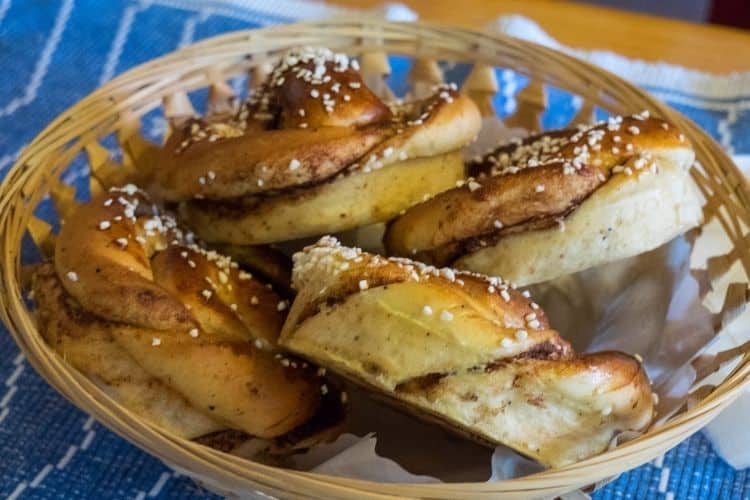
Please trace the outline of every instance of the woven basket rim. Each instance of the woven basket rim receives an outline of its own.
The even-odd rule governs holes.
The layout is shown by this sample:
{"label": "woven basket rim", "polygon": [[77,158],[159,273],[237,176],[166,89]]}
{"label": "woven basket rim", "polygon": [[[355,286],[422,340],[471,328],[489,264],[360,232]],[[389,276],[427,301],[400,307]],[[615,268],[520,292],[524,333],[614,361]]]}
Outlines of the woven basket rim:
{"label": "woven basket rim", "polygon": [[[433,23],[402,23],[344,18],[333,20],[307,22],[230,32],[209,38],[144,63],[120,75],[94,91],[60,114],[29,143],[0,184],[0,228],[9,223],[11,210],[19,192],[14,183],[19,172],[32,170],[42,176],[49,162],[41,161],[56,153],[57,149],[43,149],[47,140],[54,142],[54,134],[63,135],[75,120],[74,113],[94,107],[111,96],[114,90],[125,84],[137,85],[144,73],[165,74],[174,66],[184,69],[185,59],[198,66],[215,52],[221,52],[224,42],[243,41],[251,44],[264,36],[271,47],[276,36],[291,36],[302,33],[313,38],[330,29],[350,30],[353,36],[363,36],[362,31],[397,28],[405,32],[404,39],[412,40],[423,32],[473,40],[477,45],[484,40],[558,59],[561,65],[608,78],[638,95],[654,110],[679,124],[691,138],[698,137],[708,146],[706,151],[734,176],[742,175],[720,146],[693,122],[628,82],[591,64],[544,46],[498,34],[484,33],[464,28],[455,28]],[[518,492],[539,493],[564,490],[570,483],[570,471],[600,467],[608,476],[614,461],[624,461],[626,469],[647,461],[699,429],[735,399],[750,381],[750,359],[747,352],[737,368],[717,387],[726,389],[712,392],[696,406],[678,415],[659,428],[609,451],[569,466],[498,482],[474,483],[470,482],[430,484],[384,483],[290,470],[245,461],[243,465],[251,481],[263,485],[272,476],[278,486],[284,479],[302,481],[299,485],[334,488],[349,488],[335,493],[379,495],[435,495],[498,492],[497,485],[503,484]],[[79,398],[99,400],[105,396],[82,375],[59,358],[51,362],[60,364],[56,369],[69,378],[66,388],[48,379],[42,362],[24,341],[40,342],[41,337],[37,329],[17,331],[11,318],[18,314],[29,314],[17,294],[1,293],[2,317],[15,340],[37,372],[61,394],[77,406],[102,421],[118,423],[107,427],[148,452],[171,463],[146,442],[149,435],[164,444],[168,442],[190,449],[195,453],[218,460],[227,460],[226,454],[189,442],[188,446],[181,440],[147,424],[124,407],[118,415],[102,415],[100,407],[83,407]],[[2,266],[15,271],[2,273],[3,291],[20,291],[18,266],[19,244],[6,233],[0,240]],[[633,457],[644,451],[639,445],[659,436],[665,444],[658,453]],[[734,187],[746,210],[750,210],[748,185],[741,184]],[[97,129],[74,137],[99,136]],[[477,54],[475,61],[489,59],[490,55]],[[583,478],[586,483],[591,481],[590,473]],[[113,116],[121,118],[118,112],[112,111]],[[194,457],[184,456],[188,462]],[[35,166],[26,168],[33,161]]]}

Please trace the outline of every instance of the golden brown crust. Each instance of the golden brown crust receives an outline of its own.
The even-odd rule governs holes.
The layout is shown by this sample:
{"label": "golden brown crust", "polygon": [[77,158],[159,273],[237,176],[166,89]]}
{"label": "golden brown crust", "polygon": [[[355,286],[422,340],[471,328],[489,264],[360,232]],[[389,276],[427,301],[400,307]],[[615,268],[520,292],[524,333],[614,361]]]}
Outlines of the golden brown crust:
{"label": "golden brown crust", "polygon": [[219,244],[215,246],[217,252],[230,257],[244,268],[257,275],[262,280],[272,284],[275,290],[285,296],[291,296],[292,292],[290,287],[292,263],[290,258],[278,249],[265,245],[250,246],[244,245]]}
{"label": "golden brown crust", "polygon": [[553,227],[515,233],[505,234],[493,243],[461,256],[455,261],[454,266],[489,273],[499,273],[522,285],[544,281],[650,251],[700,223],[702,216],[701,202],[691,178],[686,169],[690,162],[691,153],[680,162],[661,162],[645,175],[641,173],[635,181],[625,175],[616,175],[589,196],[578,208]]}
{"label": "golden brown crust", "polygon": [[32,288],[42,335],[47,343],[64,359],[90,378],[120,403],[143,418],[182,437],[193,438],[221,430],[226,426],[191,405],[183,396],[147,372],[115,341],[110,331],[110,323],[99,318],[84,309],[64,290],[51,264],[42,264],[34,270]]}
{"label": "golden brown crust", "polygon": [[[225,259],[218,254],[207,252],[197,247],[171,246],[155,256],[152,261],[154,280],[185,305],[189,305],[190,311],[206,333],[223,339],[251,341],[262,339],[272,346],[275,342],[285,318],[284,308],[280,310],[280,305],[285,307],[285,301],[271,289],[247,273],[228,263],[222,266],[216,264],[217,259]],[[209,256],[214,256],[213,260],[209,260]]]}
{"label": "golden brown crust", "polygon": [[343,246],[329,237],[295,255],[294,286],[299,290],[280,340],[283,346],[362,385],[381,394],[415,414],[493,444],[505,444],[552,467],[565,465],[603,451],[617,432],[646,429],[654,415],[650,383],[639,361],[628,355],[612,352],[578,355],[549,325],[543,311],[523,293],[499,279],[444,268],[438,269],[405,259],[388,259]]}
{"label": "golden brown crust", "polygon": [[55,265],[61,281],[68,292],[87,309],[100,316],[132,324],[161,330],[170,329],[186,330],[196,325],[191,315],[182,303],[153,281],[150,259],[155,252],[166,247],[171,240],[181,237],[175,221],[169,217],[164,217],[154,208],[146,194],[129,185],[123,190],[116,189],[80,207],[72,218],[63,225],[58,236],[55,252]]}
{"label": "golden brown crust", "polygon": [[[390,223],[383,242],[391,255],[415,255],[437,265],[446,265],[462,254],[488,244],[517,229],[520,225],[562,216],[572,211],[598,186],[604,183],[597,168],[585,166],[570,175],[563,175],[561,161],[532,169],[525,169],[514,175],[492,177],[482,180],[481,185],[473,190],[467,186],[446,191],[427,201],[414,207]],[[541,193],[535,188],[544,184],[545,190]]]}
{"label": "golden brown crust", "polygon": [[[386,131],[375,128],[356,130],[329,127],[317,129],[289,129],[271,130],[229,138],[215,143],[203,141],[195,144],[182,153],[175,153],[170,150],[180,139],[169,140],[164,149],[169,153],[159,170],[154,185],[150,190],[169,201],[183,201],[198,197],[210,199],[230,199],[252,194],[267,193],[322,181],[342,171],[355,162],[386,137]],[[299,163],[299,167],[293,170],[289,167],[293,161]]]}
{"label": "golden brown crust", "polygon": [[[211,141],[211,128],[218,125],[202,120],[190,120],[184,127],[168,138],[161,167],[157,170],[149,191],[169,201],[184,201],[194,199],[230,200],[252,195],[272,196],[278,192],[324,182],[337,174],[367,172],[407,159],[437,155],[461,148],[477,134],[480,120],[473,101],[447,86],[426,99],[401,106],[391,121],[369,124],[360,128],[340,126],[308,126],[304,128],[248,129],[246,125],[227,125],[232,132],[225,137]],[[187,148],[180,148],[188,140]],[[363,87],[357,91],[370,91]]]}
{"label": "golden brown crust", "polygon": [[443,193],[409,210],[390,224],[384,240],[389,252],[398,255],[415,255],[439,265],[449,264],[461,256],[492,245],[505,236],[561,224],[593,193],[606,183],[624,180],[635,182],[655,165],[675,157],[680,160],[691,155],[691,147],[679,131],[662,120],[642,115],[618,117],[596,125],[539,135],[502,145],[484,157],[468,164],[470,179],[461,186]]}
{"label": "golden brown crust", "polygon": [[469,166],[469,174],[479,179],[485,176],[511,174],[532,166],[529,162],[535,160],[541,165],[547,162],[562,160],[569,163],[572,168],[578,168],[578,164],[597,166],[604,172],[611,170],[614,166],[624,164],[630,157],[637,157],[655,150],[674,148],[691,148],[687,140],[677,128],[661,119],[653,117],[646,113],[636,115],[612,117],[606,121],[591,125],[585,125],[575,128],[542,133],[501,145],[481,158],[473,160]]}
{"label": "golden brown crust", "polygon": [[355,63],[342,54],[335,54],[325,49],[304,49],[286,54],[257,94],[251,97],[229,121],[190,120],[167,140],[162,166],[156,172],[150,190],[168,201],[184,201],[196,198],[223,200],[258,194],[273,194],[277,191],[319,183],[343,171],[367,171],[409,158],[418,158],[453,151],[463,146],[477,134],[480,120],[478,111],[471,100],[459,94],[454,86],[438,87],[434,95],[426,99],[389,108],[366,87]]}
{"label": "golden brown crust", "polygon": [[283,365],[271,351],[257,348],[250,342],[216,340],[205,332],[194,338],[184,333],[179,334],[162,332],[158,335],[159,344],[155,346],[153,332],[128,326],[113,325],[111,331],[118,343],[135,358],[145,370],[179,392],[194,406],[229,427],[260,437],[276,437],[292,430],[317,412],[320,400],[320,385],[311,369]]}
{"label": "golden brown crust", "polygon": [[[110,342],[135,361],[146,373],[186,399],[192,407],[224,426],[262,437],[276,437],[295,428],[319,411],[322,381],[306,363],[287,359],[278,353],[277,340],[288,303],[228,257],[196,246],[191,235],[180,230],[172,218],[152,205],[148,197],[134,186],[126,186],[95,198],[67,219],[59,236],[56,257],[56,274],[73,301],[80,302],[87,317],[95,317],[99,330],[107,332]],[[55,317],[55,310],[40,309],[40,314]]]}
{"label": "golden brown crust", "polygon": [[[285,128],[296,128],[303,124],[313,128],[324,127],[362,127],[390,122],[393,116],[390,110],[365,84],[359,71],[340,55],[331,55],[339,58],[339,63],[322,57],[322,61],[311,61],[299,64],[284,60],[275,70],[268,82],[272,87],[273,94],[280,109],[281,126]],[[314,77],[318,65],[324,67],[319,84]],[[334,109],[330,111],[326,109],[327,101]],[[318,92],[320,100],[312,96],[313,92]],[[328,82],[322,80],[327,76],[332,77]],[[307,74],[312,74],[312,78],[306,78]],[[348,95],[350,99],[344,99],[343,95]]]}

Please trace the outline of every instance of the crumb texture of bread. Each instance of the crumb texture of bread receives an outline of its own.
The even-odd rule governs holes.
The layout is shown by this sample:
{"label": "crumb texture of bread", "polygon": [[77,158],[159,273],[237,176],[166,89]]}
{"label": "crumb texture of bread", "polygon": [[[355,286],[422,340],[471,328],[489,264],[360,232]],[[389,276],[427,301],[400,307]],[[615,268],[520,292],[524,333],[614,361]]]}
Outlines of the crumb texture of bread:
{"label": "crumb texture of bread", "polygon": [[662,162],[658,171],[640,179],[621,177],[613,178],[593,193],[575,212],[553,227],[508,235],[493,245],[459,257],[455,262],[456,267],[487,273],[501,274],[521,285],[533,284],[649,251],[699,225],[702,220],[702,209],[691,178],[678,166]]}

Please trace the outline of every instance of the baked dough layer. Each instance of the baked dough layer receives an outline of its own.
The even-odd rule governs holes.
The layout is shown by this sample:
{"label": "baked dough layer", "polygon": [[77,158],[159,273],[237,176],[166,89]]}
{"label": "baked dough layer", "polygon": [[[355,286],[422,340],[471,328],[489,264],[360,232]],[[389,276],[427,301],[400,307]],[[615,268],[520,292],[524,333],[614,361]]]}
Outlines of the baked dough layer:
{"label": "baked dough layer", "polygon": [[520,285],[525,285],[544,281],[616,260],[640,254],[653,249],[700,224],[702,217],[701,205],[691,178],[685,171],[683,162],[658,161],[656,169],[631,176],[614,176],[597,190],[574,212],[558,224],[551,227],[508,235],[491,245],[458,258],[455,263],[456,267],[485,273],[502,275]]}
{"label": "baked dough layer", "polygon": [[201,238],[207,241],[240,244],[260,244],[342,231],[357,227],[388,220],[405,208],[452,187],[465,176],[461,152],[453,152],[447,154],[398,162],[374,171],[346,176],[315,186],[250,201],[245,205],[232,205],[227,203],[189,202],[182,207],[182,216]]}

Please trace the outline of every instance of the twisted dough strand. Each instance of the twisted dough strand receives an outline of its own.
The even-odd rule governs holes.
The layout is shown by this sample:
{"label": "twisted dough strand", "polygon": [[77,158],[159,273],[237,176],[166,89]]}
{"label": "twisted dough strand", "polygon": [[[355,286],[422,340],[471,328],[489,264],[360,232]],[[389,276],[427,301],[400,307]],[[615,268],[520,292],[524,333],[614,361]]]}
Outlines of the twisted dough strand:
{"label": "twisted dough strand", "polygon": [[128,409],[151,422],[177,435],[191,439],[224,429],[225,425],[193,407],[183,396],[144,370],[132,356],[116,342],[110,331],[111,323],[92,314],[81,307],[64,289],[51,264],[43,264],[35,270],[32,288],[42,334],[47,343],[66,360],[87,376]]}
{"label": "twisted dough strand", "polygon": [[290,361],[277,352],[276,342],[287,305],[274,291],[241,269],[229,258],[194,245],[192,235],[179,229],[173,219],[153,205],[147,195],[133,186],[126,186],[94,199],[65,222],[59,235],[55,258],[57,275],[67,294],[89,314],[95,315],[116,344],[128,354],[150,375],[185,398],[195,409],[227,427],[262,437],[275,437],[294,429],[310,418],[319,409],[322,380],[316,377],[312,368]]}

